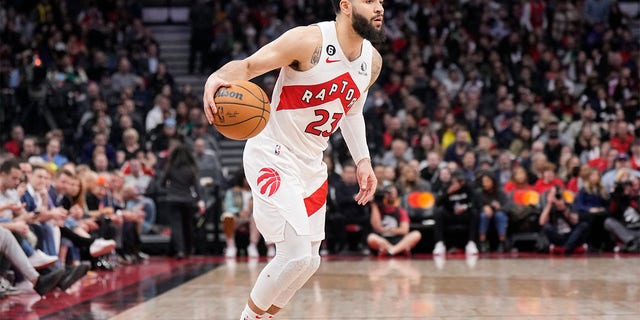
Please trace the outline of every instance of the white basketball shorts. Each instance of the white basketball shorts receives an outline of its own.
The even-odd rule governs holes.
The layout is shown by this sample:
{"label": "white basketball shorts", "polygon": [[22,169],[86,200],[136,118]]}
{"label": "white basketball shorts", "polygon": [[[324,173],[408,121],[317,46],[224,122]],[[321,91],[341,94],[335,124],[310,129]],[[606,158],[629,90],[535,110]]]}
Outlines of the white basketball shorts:
{"label": "white basketball shorts", "polygon": [[246,178],[252,190],[253,198],[253,214],[257,227],[267,242],[279,242],[284,240],[285,223],[289,223],[299,236],[311,236],[311,241],[320,241],[324,239],[325,235],[324,229],[326,212],[326,200],[328,188],[327,181],[327,168],[321,157],[313,160],[303,160],[292,153],[290,149],[267,137],[260,136],[247,140],[243,156],[243,162]]}

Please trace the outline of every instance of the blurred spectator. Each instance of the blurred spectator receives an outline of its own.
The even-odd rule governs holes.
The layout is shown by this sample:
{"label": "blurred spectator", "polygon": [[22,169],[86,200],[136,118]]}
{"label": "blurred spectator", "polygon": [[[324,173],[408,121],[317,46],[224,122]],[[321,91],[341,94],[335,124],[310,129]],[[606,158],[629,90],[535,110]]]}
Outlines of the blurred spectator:
{"label": "blurred spectator", "polygon": [[478,206],[478,199],[471,187],[467,183],[463,173],[460,171],[455,171],[452,175],[450,184],[447,189],[440,190],[437,196],[436,203],[437,208],[435,212],[435,238],[436,244],[433,253],[435,255],[442,255],[446,253],[445,238],[445,231],[452,226],[458,226],[464,229],[466,244],[465,253],[469,255],[476,255],[478,251],[475,241],[478,230],[478,216],[480,208]]}
{"label": "blurred spectator", "polygon": [[[444,155],[444,161],[450,162],[451,161],[461,164],[463,156],[467,151],[471,149],[471,146],[469,138],[469,132],[459,127],[455,133],[455,142],[451,143],[446,149]],[[445,144],[443,142],[443,147]]]}
{"label": "blurred spectator", "polygon": [[224,184],[224,177],[222,171],[222,166],[218,156],[214,150],[207,148],[205,140],[202,138],[195,139],[193,150],[194,156],[199,172],[200,177],[207,177],[213,179],[209,184],[222,185]]}
{"label": "blurred spectator", "polygon": [[12,126],[11,133],[11,139],[3,144],[3,148],[8,152],[12,154],[16,157],[19,157],[21,153],[21,149],[24,137],[24,130],[20,125]]}
{"label": "blurred spectator", "polygon": [[611,203],[610,210],[611,216],[607,218],[604,223],[604,227],[615,239],[623,244],[622,252],[640,252],[640,178],[632,177],[631,178],[620,175],[616,180],[615,188],[611,194]]}
{"label": "blurred spectator", "polygon": [[593,26],[597,24],[604,24],[608,23],[610,4],[609,0],[586,0],[584,4],[584,15],[587,23]]}
{"label": "blurred spectator", "polygon": [[141,194],[145,194],[147,189],[153,178],[151,170],[144,170],[144,166],[139,159],[134,158],[129,160],[127,164],[128,164],[123,170],[124,175],[125,183],[135,186],[137,193]]}
{"label": "blurred spectator", "polygon": [[613,188],[617,177],[623,173],[621,172],[627,172],[631,176],[640,177],[640,171],[631,169],[631,166],[629,156],[625,153],[617,155],[615,159],[613,168],[605,173],[602,177],[602,184],[606,191],[610,192]]}
{"label": "blurred spectator", "polygon": [[[565,202],[562,193],[563,189],[553,186],[546,195],[546,204],[539,218],[539,223],[543,228],[544,233],[553,246],[549,249],[553,252],[568,253],[573,253],[576,248],[580,247],[585,243],[587,234],[588,226],[587,222],[580,221],[578,214],[571,211],[570,205]],[[558,247],[557,251],[554,249]]]}
{"label": "blurred spectator", "polygon": [[193,225],[194,227],[193,214],[197,211],[202,215],[205,209],[204,202],[201,197],[202,193],[199,181],[198,169],[194,159],[190,152],[183,146],[177,146],[170,154],[169,159],[166,165],[163,178],[161,182],[166,188],[166,200],[169,204],[171,212],[173,216],[169,218],[171,226],[171,249],[174,254],[176,259],[183,259],[192,254],[193,244]]}
{"label": "blurred spectator", "polygon": [[506,194],[501,190],[500,186],[491,173],[483,173],[480,177],[480,181],[481,187],[478,193],[481,206],[479,222],[479,230],[480,252],[489,252],[489,244],[486,237],[490,222],[493,220],[496,229],[498,233],[499,241],[496,251],[502,254],[506,249],[506,234],[509,221],[508,215],[511,205],[510,201]]}
{"label": "blurred spectator", "polygon": [[170,145],[170,140],[183,140],[177,129],[177,121],[173,118],[167,118],[162,126],[158,126],[154,131],[149,139],[151,143],[151,151],[158,153],[168,150]]}
{"label": "blurred spectator", "polygon": [[564,189],[565,186],[563,181],[556,176],[556,166],[552,163],[547,162],[546,164],[542,166],[542,176],[536,182],[533,187],[535,191],[542,195],[543,194],[553,187],[556,186]]}
{"label": "blurred spectator", "polygon": [[155,97],[155,104],[153,108],[148,113],[146,117],[145,126],[147,133],[157,128],[161,124],[163,124],[166,118],[172,118],[175,116],[171,104],[169,97],[159,94]]}
{"label": "blurred spectator", "polygon": [[628,130],[629,126],[626,121],[618,121],[615,127],[616,131],[615,130],[615,135],[610,141],[611,147],[617,150],[621,154],[625,154],[629,152],[632,143],[634,139],[633,135]]}
{"label": "blurred spectator", "polygon": [[403,254],[410,256],[410,251],[421,240],[421,233],[416,230],[410,231],[409,227],[410,221],[409,217],[406,212],[399,204],[398,191],[395,186],[389,186],[384,188],[381,195],[377,195],[377,199],[371,204],[371,216],[370,221],[373,232],[367,236],[367,242],[370,248],[378,252],[379,256]]}
{"label": "blurred spectator", "polygon": [[191,75],[194,72],[196,57],[199,56],[199,72],[202,74],[206,68],[210,67],[207,63],[207,57],[212,39],[211,38],[213,27],[214,14],[210,4],[206,1],[200,0],[195,2],[190,9],[189,14],[189,21],[191,25],[191,33],[188,70]]}
{"label": "blurred spectator", "polygon": [[83,151],[82,155],[81,162],[86,164],[90,163],[90,160],[93,161],[96,154],[104,154],[107,158],[109,166],[115,165],[116,161],[116,150],[112,145],[108,143],[108,138],[106,134],[102,133],[96,133],[91,142],[85,145]]}
{"label": "blurred spectator", "polygon": [[[339,215],[340,219],[335,221],[338,227],[336,231],[338,242],[344,245],[349,245],[349,250],[359,250],[361,245],[364,245],[365,237],[369,228],[369,215],[364,207],[358,204],[354,197],[359,192],[360,188],[357,181],[356,168],[353,162],[343,163],[341,179],[335,183],[335,195],[336,215]],[[355,239],[348,238],[348,235],[352,235]],[[347,230],[348,225],[352,229]]]}
{"label": "blurred spectator", "polygon": [[237,231],[242,230],[249,233],[249,246],[246,248],[247,254],[251,259],[260,256],[257,247],[260,236],[252,215],[253,207],[251,190],[247,182],[243,170],[239,170],[235,175],[232,187],[226,190],[223,207],[224,211],[221,218],[225,235],[226,243],[225,256],[229,258],[235,258],[237,254],[237,249],[235,241]]}
{"label": "blurred spectator", "polygon": [[608,209],[609,207],[609,193],[607,193],[601,183],[601,174],[596,168],[591,168],[585,176],[582,188],[579,191],[572,205],[574,209],[573,211],[578,213],[581,219],[587,222],[589,226],[587,241],[589,247],[593,250],[600,250],[605,249],[610,241],[607,233],[604,228],[604,221],[609,215]]}
{"label": "blurred spectator", "polygon": [[117,152],[117,163],[122,163],[125,161],[130,160],[136,157],[139,152],[144,152],[143,147],[139,144],[140,139],[139,134],[137,130],[133,128],[127,128],[122,134],[122,143]]}
{"label": "blurred spectator", "polygon": [[394,139],[391,143],[391,149],[385,153],[381,161],[382,165],[396,167],[398,166],[398,162],[402,161],[407,162],[413,159],[412,150],[408,146],[407,140],[399,139]]}
{"label": "blurred spectator", "polygon": [[631,168],[634,170],[640,170],[640,137],[639,137],[635,139],[630,148],[630,160]]}
{"label": "blurred spectator", "polygon": [[53,163],[59,167],[65,164],[68,160],[66,156],[60,154],[61,145],[61,141],[57,139],[53,138],[47,142],[46,153],[41,156],[43,160],[48,163]]}
{"label": "blurred spectator", "polygon": [[118,65],[118,71],[113,74],[111,78],[111,89],[116,92],[119,92],[126,88],[133,89],[143,81],[140,77],[135,74],[131,72],[131,66],[129,60],[126,58],[120,58]]}

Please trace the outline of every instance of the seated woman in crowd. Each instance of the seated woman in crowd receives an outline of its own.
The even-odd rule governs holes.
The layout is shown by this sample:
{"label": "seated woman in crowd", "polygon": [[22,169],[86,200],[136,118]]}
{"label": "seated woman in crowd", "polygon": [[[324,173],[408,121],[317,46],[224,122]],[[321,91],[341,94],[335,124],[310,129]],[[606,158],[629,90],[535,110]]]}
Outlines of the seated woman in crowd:
{"label": "seated woman in crowd", "polygon": [[502,253],[506,248],[506,235],[509,219],[507,212],[511,206],[510,200],[507,196],[501,189],[493,175],[487,172],[482,174],[480,178],[481,185],[479,193],[481,207],[480,211],[479,232],[480,248],[481,252],[489,252],[489,244],[486,237],[490,222],[493,220],[499,237],[499,242],[496,251]]}

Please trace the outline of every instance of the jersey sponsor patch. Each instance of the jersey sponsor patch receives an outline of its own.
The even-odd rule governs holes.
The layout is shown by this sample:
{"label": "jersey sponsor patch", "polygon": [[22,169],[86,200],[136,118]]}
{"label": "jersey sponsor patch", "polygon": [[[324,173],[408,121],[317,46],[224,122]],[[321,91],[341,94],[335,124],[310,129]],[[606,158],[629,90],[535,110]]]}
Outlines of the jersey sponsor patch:
{"label": "jersey sponsor patch", "polygon": [[309,108],[315,107],[339,99],[346,114],[361,94],[361,93],[351,75],[347,72],[329,81],[313,85],[291,85],[283,87],[280,96],[280,101],[275,111],[286,110],[291,110]]}
{"label": "jersey sponsor patch", "polygon": [[262,168],[259,172],[259,176],[257,179],[257,184],[260,189],[259,190],[260,193],[269,197],[273,195],[279,188],[281,182],[281,178],[279,174],[275,169],[271,168]]}

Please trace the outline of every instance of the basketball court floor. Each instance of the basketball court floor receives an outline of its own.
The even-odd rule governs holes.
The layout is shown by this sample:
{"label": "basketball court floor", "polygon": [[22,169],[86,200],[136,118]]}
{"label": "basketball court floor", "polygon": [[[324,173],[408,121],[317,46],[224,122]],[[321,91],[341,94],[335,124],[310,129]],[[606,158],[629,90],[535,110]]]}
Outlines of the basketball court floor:
{"label": "basketball court floor", "polygon": [[[547,255],[511,256],[483,256],[478,259],[466,259],[463,255],[434,260],[430,255],[410,258],[345,257],[341,256],[325,257],[319,271],[299,292],[279,315],[278,319],[583,319],[640,319],[640,256],[609,255],[603,256],[551,257]],[[41,300],[37,295],[25,293],[0,300],[0,319],[206,319],[237,320],[252,285],[267,260],[229,260],[219,257],[195,257],[181,261],[175,261],[169,258],[152,258],[141,265],[123,266],[114,271],[91,274],[66,292],[57,291]]]}

